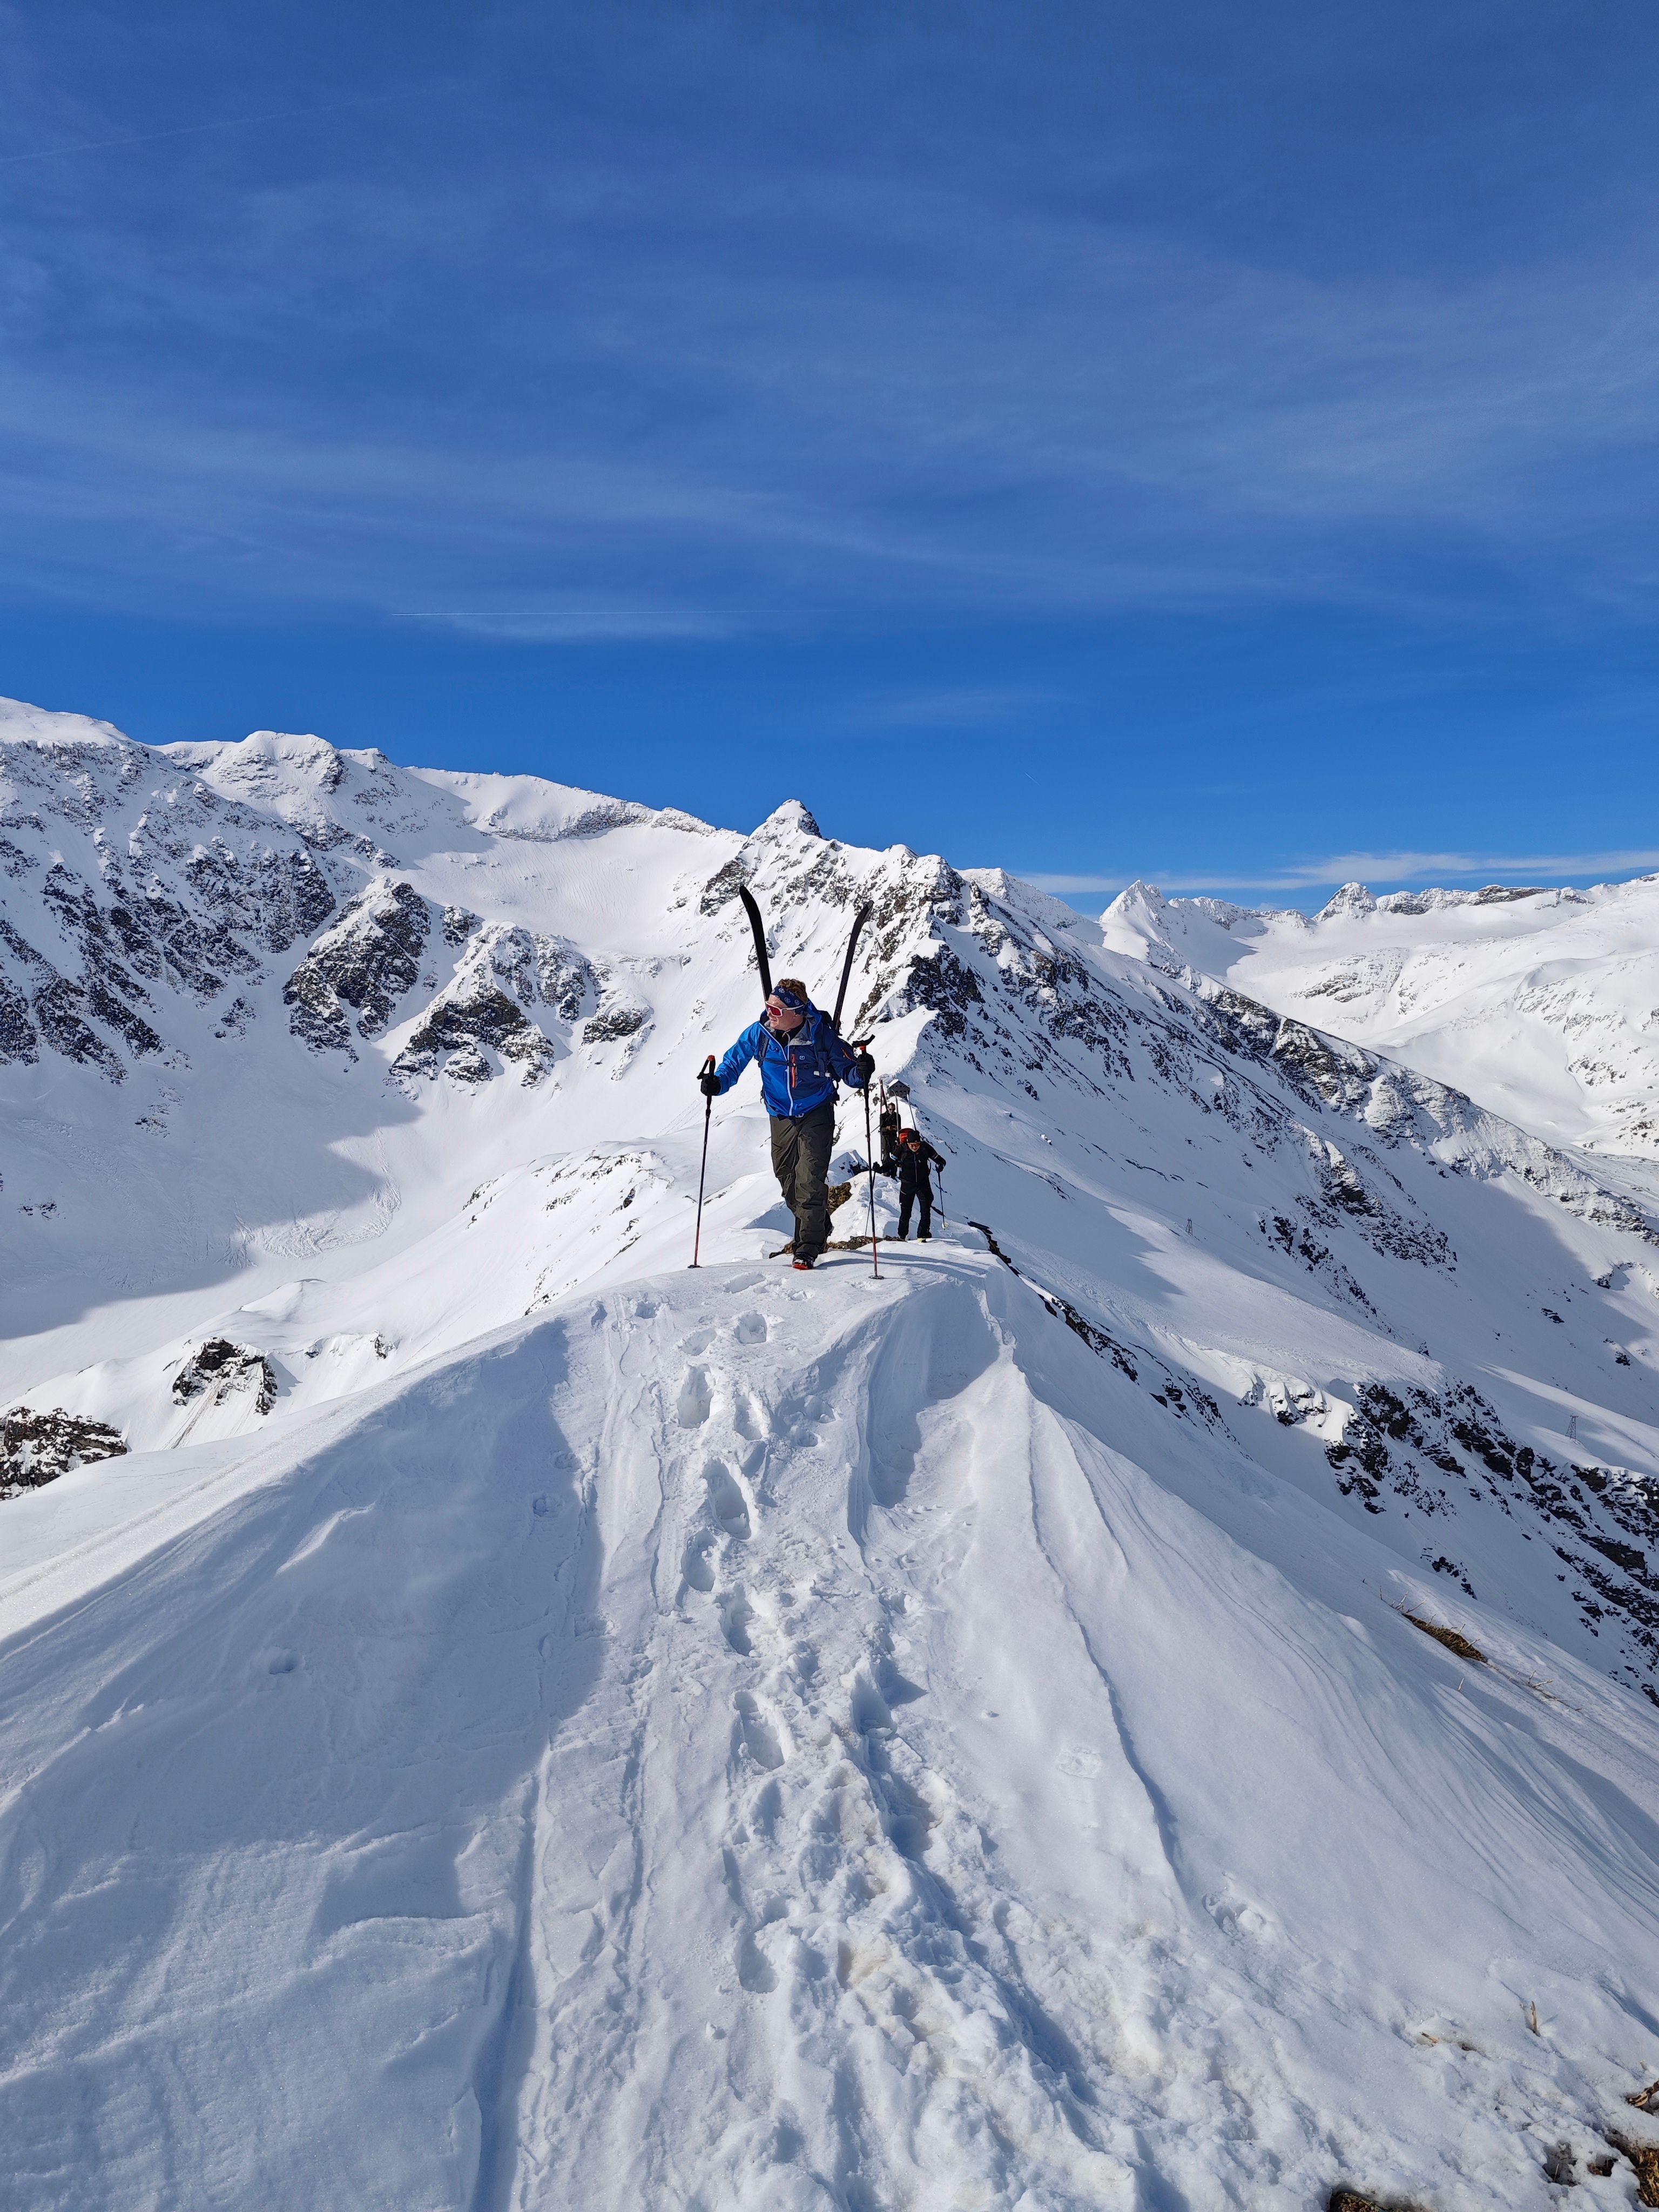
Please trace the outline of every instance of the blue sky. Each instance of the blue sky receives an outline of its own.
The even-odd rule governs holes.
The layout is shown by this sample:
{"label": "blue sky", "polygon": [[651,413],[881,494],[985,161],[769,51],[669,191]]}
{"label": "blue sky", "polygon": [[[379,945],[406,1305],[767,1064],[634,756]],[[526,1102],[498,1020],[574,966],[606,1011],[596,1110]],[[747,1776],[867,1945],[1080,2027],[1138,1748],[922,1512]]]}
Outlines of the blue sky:
{"label": "blue sky", "polygon": [[1091,903],[1127,878],[1310,902],[1336,881],[1577,880],[1658,866],[1659,278],[1654,258],[1659,14],[1641,5],[661,5],[100,4],[0,5],[0,690],[107,717],[149,741],[300,727],[423,763],[532,769],[748,826],[786,795],[803,796],[834,834],[1009,866]]}

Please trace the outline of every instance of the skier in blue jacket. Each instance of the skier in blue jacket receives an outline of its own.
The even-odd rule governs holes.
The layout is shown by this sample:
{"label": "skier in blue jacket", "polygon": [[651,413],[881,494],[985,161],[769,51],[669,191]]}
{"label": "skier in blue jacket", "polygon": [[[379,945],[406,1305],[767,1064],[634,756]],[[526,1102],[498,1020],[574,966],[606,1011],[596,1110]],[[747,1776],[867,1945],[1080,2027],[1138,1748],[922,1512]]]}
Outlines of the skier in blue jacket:
{"label": "skier in blue jacket", "polygon": [[830,1017],[811,1005],[804,983],[787,977],[774,985],[763,1017],[743,1031],[717,1068],[699,1078],[704,1094],[716,1097],[732,1086],[752,1059],[760,1066],[763,1097],[771,1120],[771,1161],[785,1201],[794,1217],[793,1264],[797,1269],[811,1269],[828,1241],[827,1171],[833,1140],[837,1082],[862,1089],[874,1073],[874,1060],[866,1051],[855,1054],[836,1032]]}

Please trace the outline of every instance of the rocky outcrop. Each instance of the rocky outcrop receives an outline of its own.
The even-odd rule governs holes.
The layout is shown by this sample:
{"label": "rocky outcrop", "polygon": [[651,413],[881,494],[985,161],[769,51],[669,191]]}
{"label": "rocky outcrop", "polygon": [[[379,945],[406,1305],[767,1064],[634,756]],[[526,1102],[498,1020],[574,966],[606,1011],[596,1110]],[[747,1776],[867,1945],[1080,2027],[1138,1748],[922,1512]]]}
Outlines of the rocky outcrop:
{"label": "rocky outcrop", "polygon": [[489,1054],[521,1069],[524,1081],[534,1081],[556,1062],[556,1047],[525,1010],[544,1001],[580,1011],[592,981],[586,963],[559,940],[536,938],[522,929],[478,927],[463,935],[465,947],[453,980],[433,1001],[393,1062],[393,1073],[403,1078],[429,1078],[441,1072],[467,1086],[488,1082],[498,1071]]}
{"label": "rocky outcrop", "polygon": [[0,762],[0,865],[24,889],[0,930],[0,1059],[29,1063],[51,1052],[120,1081],[126,1060],[167,1052],[165,996],[177,993],[210,1004],[234,977],[252,985],[264,976],[263,957],[311,934],[333,910],[337,896],[301,836],[193,781],[162,751],[134,745],[112,733],[82,742],[8,743]]}
{"label": "rocky outcrop", "polygon": [[270,1360],[258,1351],[220,1336],[205,1340],[191,1353],[174,1376],[171,1391],[175,1401],[184,1405],[205,1395],[211,1403],[219,1404],[237,1393],[252,1391],[256,1413],[268,1414],[277,1399],[277,1381]]}
{"label": "rocky outcrop", "polygon": [[581,1042],[590,1045],[619,1041],[636,1034],[648,1021],[648,1011],[637,1004],[617,1002],[605,1006],[584,1025]]}
{"label": "rocky outcrop", "polygon": [[562,1023],[573,1023],[580,1018],[586,1006],[599,995],[601,988],[593,967],[580,951],[562,938],[538,937],[534,940],[537,986],[543,1003],[553,1010]]}
{"label": "rocky outcrop", "polygon": [[358,1035],[366,1039],[379,1036],[388,1024],[396,1005],[416,983],[432,920],[426,902],[410,884],[381,878],[353,901],[337,921],[317,939],[283,988],[291,1032],[316,1050],[350,1049],[351,1014]]}
{"label": "rocky outcrop", "polygon": [[52,1481],[78,1466],[125,1454],[129,1449],[119,1430],[58,1407],[43,1411],[19,1406],[0,1416],[0,1500],[9,1499]]}

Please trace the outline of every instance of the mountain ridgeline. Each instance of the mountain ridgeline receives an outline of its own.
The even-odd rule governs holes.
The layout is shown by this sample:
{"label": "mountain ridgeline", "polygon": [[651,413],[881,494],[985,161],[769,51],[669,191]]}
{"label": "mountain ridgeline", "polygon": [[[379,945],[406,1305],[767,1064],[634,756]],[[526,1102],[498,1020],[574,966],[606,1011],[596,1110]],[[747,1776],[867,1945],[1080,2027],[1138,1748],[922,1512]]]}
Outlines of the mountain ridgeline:
{"label": "mountain ridgeline", "polygon": [[[0,1653],[8,1668],[0,1878],[21,1901],[0,1965],[10,2051],[0,2108],[18,2203],[283,2208],[707,2205],[1310,2208],[1340,2198],[1512,2209],[1645,2143],[1626,2103],[1659,2073],[1646,1996],[1659,1960],[1650,1848],[1659,1791],[1659,1229],[1642,1145],[1565,1140],[1554,1091],[1504,1089],[1470,1006],[1385,1049],[1378,977],[1468,967],[1400,933],[1474,930],[1504,1019],[1565,1020],[1586,1066],[1603,1002],[1587,960],[1567,1015],[1516,980],[1537,898],[1346,904],[1316,926],[1136,890],[1096,922],[1000,871],[841,842],[789,800],[748,835],[542,780],[413,769],[305,736],[147,747],[82,718],[14,706],[0,714]],[[773,965],[832,1001],[854,915],[867,905],[847,1015],[946,1163],[930,1245],[898,1245],[891,1187],[865,1176],[865,1102],[841,1104],[831,1252],[798,1281],[752,1081],[714,1102],[698,1273],[689,1273],[705,1123],[695,1074],[757,1011],[745,890],[764,913]]]}

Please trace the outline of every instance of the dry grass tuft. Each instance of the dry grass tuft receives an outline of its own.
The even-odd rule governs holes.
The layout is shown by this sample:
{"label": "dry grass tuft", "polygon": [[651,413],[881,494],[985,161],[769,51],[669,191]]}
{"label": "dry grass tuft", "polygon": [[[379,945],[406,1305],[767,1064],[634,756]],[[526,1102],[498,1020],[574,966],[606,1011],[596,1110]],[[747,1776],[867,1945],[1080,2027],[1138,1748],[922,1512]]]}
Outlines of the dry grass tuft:
{"label": "dry grass tuft", "polygon": [[1609,2130],[1607,2139],[1613,2148],[1628,2159],[1635,2170],[1638,2186],[1638,2202],[1644,2206],[1659,2208],[1659,2147],[1641,2144]]}
{"label": "dry grass tuft", "polygon": [[1419,1616],[1405,1608],[1400,1607],[1404,1618],[1422,1632],[1436,1640],[1459,1657],[1474,1663],[1488,1664],[1487,1656],[1475,1644],[1455,1630]]}

